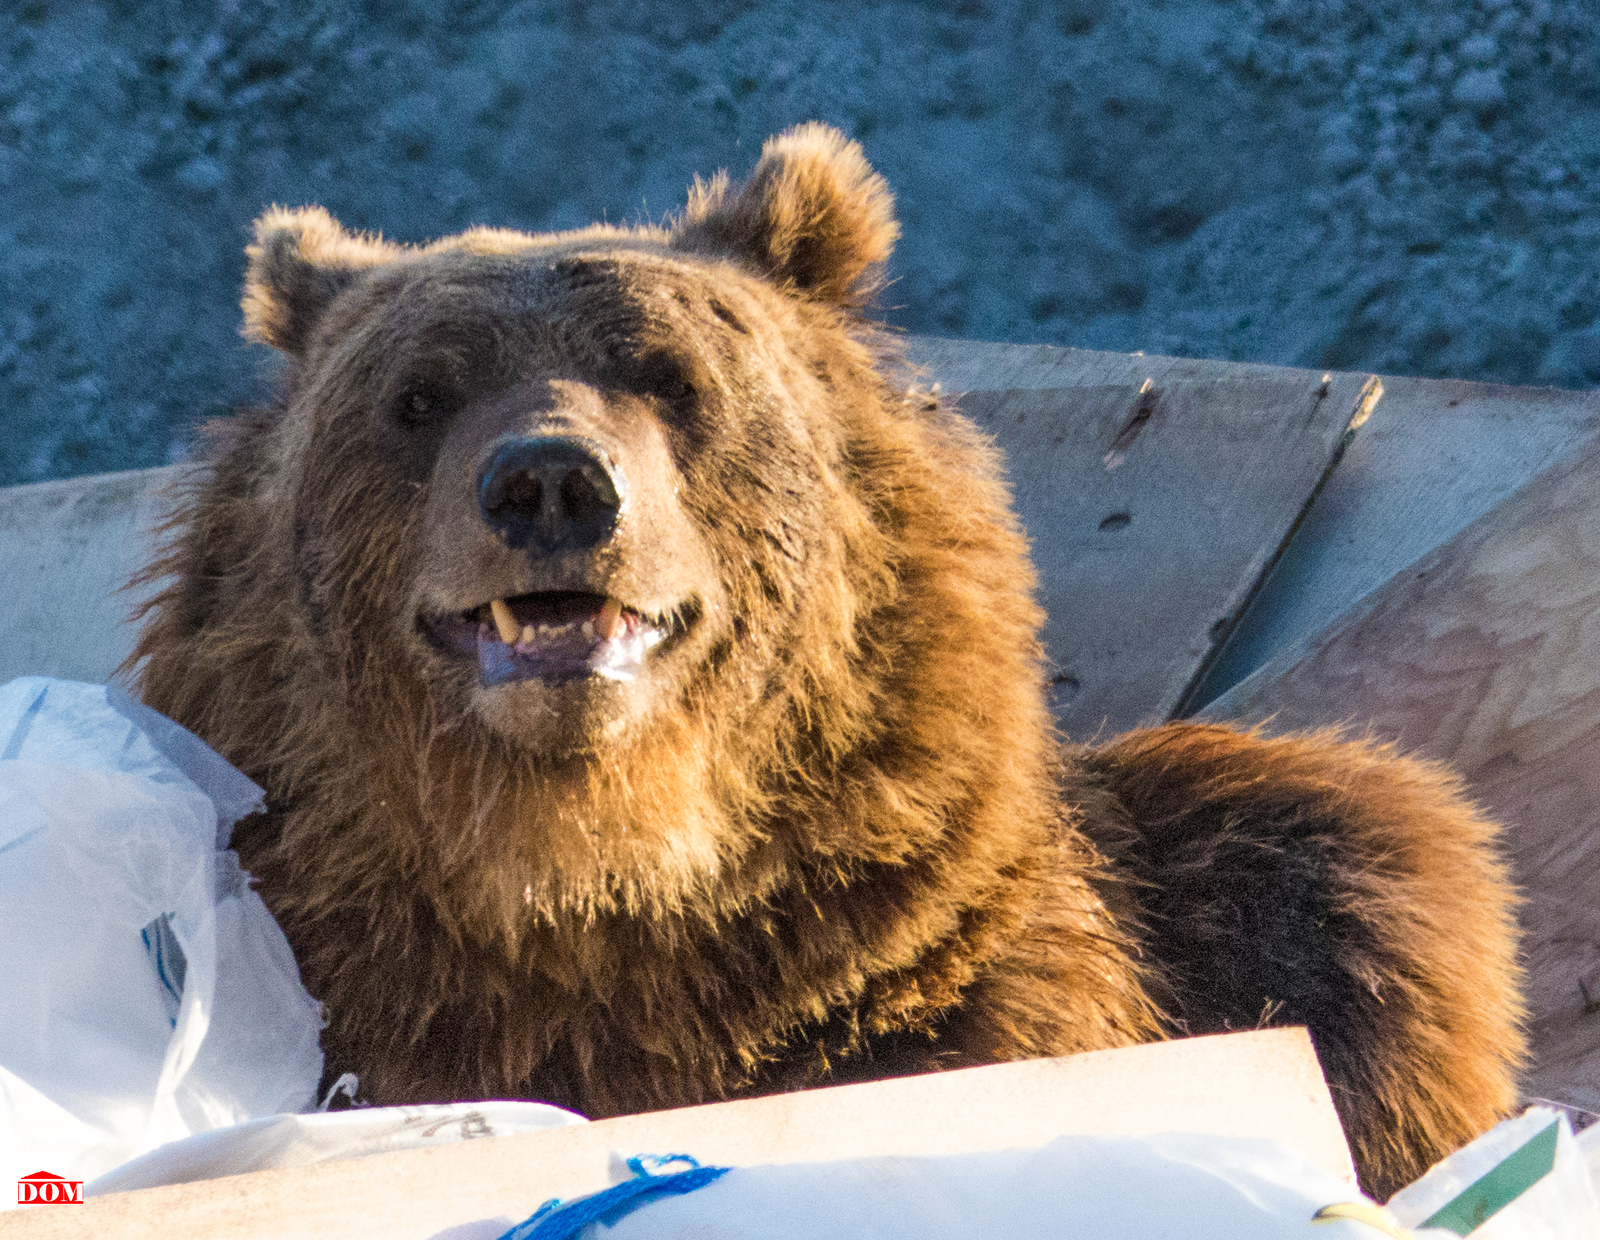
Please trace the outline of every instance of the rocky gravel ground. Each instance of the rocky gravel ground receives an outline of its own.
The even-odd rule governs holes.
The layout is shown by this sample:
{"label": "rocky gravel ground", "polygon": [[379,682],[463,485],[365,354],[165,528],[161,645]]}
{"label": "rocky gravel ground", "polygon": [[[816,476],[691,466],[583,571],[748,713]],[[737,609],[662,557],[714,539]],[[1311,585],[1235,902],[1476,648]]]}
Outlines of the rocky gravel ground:
{"label": "rocky gravel ground", "polygon": [[198,421],[269,390],[273,362],[237,338],[237,292],[249,222],[266,203],[321,202],[347,223],[411,241],[481,223],[537,229],[662,217],[695,172],[747,169],[766,134],[817,117],[850,131],[897,190],[905,233],[886,300],[891,321],[912,332],[1570,386],[1600,382],[1600,4],[1589,0],[1100,0],[843,3],[834,0],[548,3],[72,2],[6,4],[0,34],[0,484],[163,463],[186,454]]}

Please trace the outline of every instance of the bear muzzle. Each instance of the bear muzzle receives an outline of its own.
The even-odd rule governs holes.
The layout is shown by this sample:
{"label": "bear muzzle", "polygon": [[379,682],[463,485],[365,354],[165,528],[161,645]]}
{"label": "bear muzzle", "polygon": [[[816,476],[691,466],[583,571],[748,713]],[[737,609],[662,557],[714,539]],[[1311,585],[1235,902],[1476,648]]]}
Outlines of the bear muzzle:
{"label": "bear muzzle", "polygon": [[436,468],[432,542],[421,568],[424,585],[416,613],[421,634],[436,653],[475,663],[481,690],[526,684],[553,687],[588,681],[631,682],[643,677],[651,653],[664,657],[699,616],[708,575],[693,557],[674,557],[672,547],[694,549],[694,531],[674,508],[677,480],[669,453],[645,434],[653,427],[630,402],[607,403],[589,386],[565,381],[521,386],[469,406],[455,422]]}

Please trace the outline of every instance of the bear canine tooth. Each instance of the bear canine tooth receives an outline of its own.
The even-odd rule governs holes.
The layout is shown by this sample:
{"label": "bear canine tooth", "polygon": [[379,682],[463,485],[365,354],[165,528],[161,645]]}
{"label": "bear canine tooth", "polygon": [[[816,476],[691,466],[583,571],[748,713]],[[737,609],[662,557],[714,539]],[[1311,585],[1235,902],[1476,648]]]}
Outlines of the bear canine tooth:
{"label": "bear canine tooth", "polygon": [[621,617],[622,605],[615,597],[607,596],[606,600],[593,622],[595,634],[602,640],[610,640],[616,633]]}
{"label": "bear canine tooth", "polygon": [[515,645],[518,638],[519,630],[508,604],[502,599],[496,599],[490,602],[490,608],[496,629],[501,641],[508,645]]}

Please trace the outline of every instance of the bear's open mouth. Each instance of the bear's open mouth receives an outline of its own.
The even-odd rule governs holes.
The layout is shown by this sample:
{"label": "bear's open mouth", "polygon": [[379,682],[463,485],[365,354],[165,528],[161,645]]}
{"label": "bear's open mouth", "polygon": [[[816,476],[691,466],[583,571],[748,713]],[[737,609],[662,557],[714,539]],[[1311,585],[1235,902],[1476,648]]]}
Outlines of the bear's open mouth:
{"label": "bear's open mouth", "polygon": [[632,680],[640,670],[647,653],[668,637],[672,622],[653,620],[604,594],[552,590],[497,599],[468,610],[435,618],[428,626],[438,642],[450,651],[476,655],[480,684],[485,688],[533,680],[556,686],[593,675],[619,681]]}

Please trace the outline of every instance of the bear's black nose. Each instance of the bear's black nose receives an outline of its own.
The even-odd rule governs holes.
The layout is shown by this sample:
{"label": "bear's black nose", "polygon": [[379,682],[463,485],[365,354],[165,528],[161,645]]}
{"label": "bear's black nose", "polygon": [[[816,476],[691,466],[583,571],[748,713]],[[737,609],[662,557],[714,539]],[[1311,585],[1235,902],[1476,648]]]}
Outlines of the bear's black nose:
{"label": "bear's black nose", "polygon": [[485,521],[512,547],[546,553],[593,548],[608,539],[614,530],[622,500],[620,482],[598,446],[580,438],[560,436],[523,436],[499,443],[490,454],[478,477],[478,501]]}

